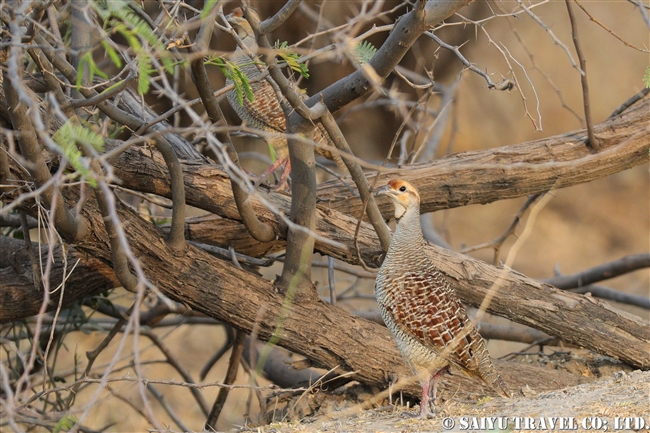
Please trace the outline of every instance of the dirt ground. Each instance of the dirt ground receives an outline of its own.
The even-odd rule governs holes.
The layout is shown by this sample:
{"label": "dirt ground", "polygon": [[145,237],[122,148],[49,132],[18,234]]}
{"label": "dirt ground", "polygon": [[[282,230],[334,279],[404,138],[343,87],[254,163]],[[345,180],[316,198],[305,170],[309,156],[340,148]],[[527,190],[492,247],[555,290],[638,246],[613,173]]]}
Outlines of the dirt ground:
{"label": "dirt ground", "polygon": [[[538,371],[538,376],[511,383],[514,394],[511,399],[486,397],[478,398],[470,388],[450,395],[443,390],[437,414],[431,419],[420,419],[418,407],[397,404],[368,408],[364,401],[372,400],[372,392],[355,390],[356,398],[351,398],[352,389],[325,397],[315,394],[299,396],[288,404],[291,409],[284,419],[295,416],[297,412],[304,413],[305,407],[321,404],[316,413],[290,422],[277,422],[264,426],[251,426],[238,430],[275,433],[314,432],[359,432],[364,433],[393,432],[528,431],[650,431],[650,371],[633,370],[608,358],[590,355],[586,357],[572,356],[554,360],[544,357],[534,360],[519,360]],[[347,405],[352,399],[360,402],[351,406]]]}

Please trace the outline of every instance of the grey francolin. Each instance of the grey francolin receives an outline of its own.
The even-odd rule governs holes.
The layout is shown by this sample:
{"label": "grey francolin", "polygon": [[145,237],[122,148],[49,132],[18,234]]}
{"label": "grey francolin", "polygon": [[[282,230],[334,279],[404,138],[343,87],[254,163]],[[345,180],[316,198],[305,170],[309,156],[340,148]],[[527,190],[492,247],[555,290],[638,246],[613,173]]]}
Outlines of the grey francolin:
{"label": "grey francolin", "polygon": [[416,189],[409,183],[401,180],[392,180],[378,191],[377,195],[387,195],[394,204],[397,224],[387,253],[376,279],[375,292],[380,312],[387,326],[391,332],[406,363],[418,378],[422,386],[420,416],[425,417],[431,414],[435,403],[437,379],[451,368],[471,377],[479,378],[501,395],[509,397],[508,390],[492,363],[484,341],[471,321],[457,296],[426,254],[424,240],[420,223],[420,198]]}
{"label": "grey francolin", "polygon": [[[284,164],[283,174],[276,188],[281,188],[290,171],[289,153],[286,136],[287,129],[285,116],[281,105],[276,93],[271,85],[265,78],[253,59],[239,45],[231,58],[231,59],[249,79],[254,97],[252,102],[244,98],[243,105],[239,103],[235,89],[231,90],[227,93],[227,100],[238,115],[247,125],[264,133],[264,138],[276,153],[276,162],[265,171],[259,178],[262,179]],[[254,33],[250,24],[243,15],[241,8],[235,8],[226,18],[228,22],[236,32],[248,51],[254,54],[258,52],[258,45]],[[314,140],[317,144],[326,143],[334,147],[328,135],[319,122],[314,134]],[[325,157],[335,161],[340,168],[346,169],[337,153],[333,154],[327,150],[317,146],[314,150]],[[233,81],[227,80],[225,85],[231,85]]]}

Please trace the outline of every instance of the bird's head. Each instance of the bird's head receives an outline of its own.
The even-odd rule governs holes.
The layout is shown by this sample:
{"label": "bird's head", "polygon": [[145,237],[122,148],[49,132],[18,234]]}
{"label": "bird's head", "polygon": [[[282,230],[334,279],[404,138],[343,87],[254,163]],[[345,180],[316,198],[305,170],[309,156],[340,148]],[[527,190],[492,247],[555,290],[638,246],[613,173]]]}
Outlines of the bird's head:
{"label": "bird's head", "polygon": [[387,195],[393,203],[395,208],[395,218],[399,220],[408,210],[412,209],[419,210],[420,202],[420,198],[419,194],[413,185],[405,181],[397,179],[393,179],[388,182],[388,184],[377,191],[377,195]]}
{"label": "bird's head", "polygon": [[[250,24],[244,16],[244,11],[239,7],[235,7],[226,17],[227,22],[231,25],[241,39],[245,39],[247,37],[254,37],[254,33]],[[249,8],[249,14],[252,18],[256,18],[257,14],[253,10]]]}

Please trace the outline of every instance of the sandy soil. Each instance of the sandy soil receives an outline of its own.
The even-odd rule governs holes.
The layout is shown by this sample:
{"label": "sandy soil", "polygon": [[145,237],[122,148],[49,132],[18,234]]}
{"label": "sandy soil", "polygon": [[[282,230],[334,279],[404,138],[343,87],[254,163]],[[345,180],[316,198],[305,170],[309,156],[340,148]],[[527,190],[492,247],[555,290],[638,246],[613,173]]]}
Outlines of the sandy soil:
{"label": "sandy soil", "polygon": [[[345,406],[341,398],[338,403],[332,403],[335,397],[321,407],[318,413],[292,422],[274,423],[264,426],[246,428],[241,431],[251,431],[281,433],[306,432],[360,432],[365,433],[390,432],[493,431],[650,431],[650,371],[632,371],[612,365],[601,369],[602,378],[587,377],[594,372],[593,363],[589,368],[573,359],[568,368],[562,367],[561,375],[581,364],[577,371],[583,374],[571,374],[589,382],[554,390],[540,392],[527,385],[519,388],[511,399],[486,397],[476,400],[469,400],[463,396],[454,396],[442,402],[435,417],[425,420],[417,417],[419,411],[417,407],[390,405],[369,409],[363,409],[363,403]],[[553,372],[558,370],[548,369],[540,370],[550,380],[558,379]],[[318,400],[313,397],[302,395],[299,400],[306,402]],[[358,400],[371,395],[358,394]],[[293,403],[294,410],[300,404]],[[346,401],[351,401],[348,394]]]}

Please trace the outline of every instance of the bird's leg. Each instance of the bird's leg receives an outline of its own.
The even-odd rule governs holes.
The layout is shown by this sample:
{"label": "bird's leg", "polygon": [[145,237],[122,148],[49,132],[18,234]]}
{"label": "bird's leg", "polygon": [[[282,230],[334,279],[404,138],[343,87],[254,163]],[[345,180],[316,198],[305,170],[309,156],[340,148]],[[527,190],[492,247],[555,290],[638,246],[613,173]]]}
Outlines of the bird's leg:
{"label": "bird's leg", "polygon": [[435,381],[432,376],[428,376],[422,383],[422,392],[420,406],[420,417],[426,419],[429,415],[433,415],[431,406],[432,390],[433,392],[433,399],[435,402]]}
{"label": "bird's leg", "polygon": [[431,382],[429,400],[429,402],[432,412],[434,407],[435,407],[437,403],[436,398],[437,394],[438,376],[437,374],[432,377]]}
{"label": "bird's leg", "polygon": [[420,409],[420,418],[426,418],[430,415],[434,415],[434,410],[436,405],[437,387],[439,380],[443,375],[449,373],[449,366],[446,366],[434,374],[427,377],[422,383],[422,395]]}
{"label": "bird's leg", "polygon": [[258,187],[264,179],[284,164],[284,169],[281,177],[279,182],[271,189],[276,191],[283,187],[288,177],[290,170],[290,161],[286,158],[279,158],[262,173],[258,177],[257,175],[257,180],[254,185],[254,190]]}
{"label": "bird's leg", "polygon": [[287,157],[287,159],[284,159],[285,163],[283,171],[281,176],[278,182],[275,186],[271,188],[273,191],[277,191],[284,187],[285,186],[291,170],[291,166],[290,161]]}

